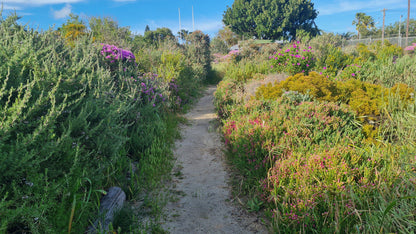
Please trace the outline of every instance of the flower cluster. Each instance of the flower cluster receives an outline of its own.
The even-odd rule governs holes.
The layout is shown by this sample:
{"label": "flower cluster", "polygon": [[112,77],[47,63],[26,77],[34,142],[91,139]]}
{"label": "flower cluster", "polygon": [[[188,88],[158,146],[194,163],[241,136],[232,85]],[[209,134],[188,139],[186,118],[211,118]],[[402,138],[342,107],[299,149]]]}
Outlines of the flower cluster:
{"label": "flower cluster", "polygon": [[142,104],[147,105],[145,104],[150,104],[154,107],[155,107],[160,104],[162,104],[167,100],[166,96],[161,88],[160,89],[161,85],[159,84],[158,75],[153,73],[146,73],[142,75],[137,77],[138,78],[132,77],[131,76],[130,81],[134,83],[138,86],[137,92],[138,96],[134,98],[134,101],[141,101]]}
{"label": "flower cluster", "polygon": [[405,47],[404,50],[407,51],[414,51],[416,47],[416,43],[412,43],[412,45],[410,46]]}
{"label": "flower cluster", "polygon": [[229,51],[229,53],[225,55],[218,54],[213,54],[214,58],[213,62],[216,63],[232,60],[236,58],[236,57],[240,55],[240,51],[237,49],[238,50],[233,50]]}
{"label": "flower cluster", "polygon": [[180,110],[182,105],[182,101],[183,101],[180,96],[180,90],[176,79],[172,79],[169,83],[168,85],[168,89],[170,92],[171,104],[171,108],[176,110]]}
{"label": "flower cluster", "polygon": [[100,44],[104,46],[103,47],[101,51],[101,54],[112,63],[118,60],[132,61],[133,62],[135,61],[135,57],[133,53],[131,51],[125,50],[114,45],[104,44]]}
{"label": "flower cluster", "polygon": [[311,47],[306,48],[302,48],[299,42],[295,42],[297,43],[292,44],[288,47],[284,49],[280,49],[279,51],[274,53],[274,55],[269,57],[272,61],[272,68],[279,72],[287,72],[292,75],[299,73],[308,73],[314,66],[315,60],[312,54],[313,51]]}

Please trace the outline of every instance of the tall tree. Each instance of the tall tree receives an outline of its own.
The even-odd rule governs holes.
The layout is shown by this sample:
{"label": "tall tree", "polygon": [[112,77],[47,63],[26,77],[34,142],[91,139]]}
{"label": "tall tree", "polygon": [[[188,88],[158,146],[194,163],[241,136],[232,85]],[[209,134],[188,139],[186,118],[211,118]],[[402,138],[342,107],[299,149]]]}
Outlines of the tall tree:
{"label": "tall tree", "polygon": [[352,25],[355,25],[356,27],[358,38],[361,38],[361,35],[369,34],[370,31],[369,30],[373,29],[375,27],[375,23],[373,18],[371,16],[364,14],[366,13],[358,12],[360,13],[356,13],[356,16],[352,23]]}
{"label": "tall tree", "polygon": [[241,36],[240,36],[233,32],[229,26],[225,26],[224,28],[219,30],[217,36],[219,39],[223,40],[228,47],[230,47],[237,44],[240,39],[241,41]]}
{"label": "tall tree", "polygon": [[157,28],[156,30],[152,31],[152,30],[145,32],[144,37],[146,43],[157,46],[166,40],[174,39],[175,38],[172,32],[169,28]]}
{"label": "tall tree", "polygon": [[[399,32],[399,25],[400,27],[400,31],[402,35],[406,33],[406,30],[407,24],[403,22],[399,22],[399,21],[393,24],[386,26],[385,33],[386,31],[386,35],[393,36],[397,36]],[[416,35],[416,20],[414,19],[409,19],[409,35]]]}
{"label": "tall tree", "polygon": [[240,35],[265,39],[282,39],[280,38],[292,39],[296,38],[296,30],[303,30],[313,36],[317,35],[319,31],[314,21],[318,15],[314,8],[314,4],[309,0],[235,0],[231,7],[228,6],[223,16],[223,21],[225,25],[230,26],[232,31]]}

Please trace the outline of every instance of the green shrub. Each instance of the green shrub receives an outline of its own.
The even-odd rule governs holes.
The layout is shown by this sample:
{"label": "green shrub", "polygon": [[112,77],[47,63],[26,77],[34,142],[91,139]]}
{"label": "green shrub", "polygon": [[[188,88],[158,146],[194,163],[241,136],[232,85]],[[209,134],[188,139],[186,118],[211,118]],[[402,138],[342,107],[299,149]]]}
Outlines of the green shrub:
{"label": "green shrub", "polygon": [[398,84],[394,87],[390,89],[382,87],[382,86],[360,81],[355,79],[349,79],[345,81],[337,81],[335,82],[315,72],[311,72],[308,76],[301,74],[289,77],[285,80],[274,85],[270,84],[261,87],[256,91],[256,99],[274,99],[281,96],[286,91],[295,91],[312,96],[315,99],[321,101],[330,101],[335,102],[340,101],[350,105],[352,109],[356,111],[358,117],[363,116],[366,118],[364,119],[374,120],[380,115],[379,111],[383,106],[386,101],[386,99],[390,94],[397,93],[402,100],[412,101],[414,90],[406,85],[404,84]]}
{"label": "green shrub", "polygon": [[320,57],[317,61],[316,67],[325,67],[325,71],[324,69],[323,73],[325,76],[333,77],[337,76],[338,72],[348,66],[353,61],[353,57],[346,54],[342,51],[340,47],[335,47],[331,45],[327,45],[325,49],[325,54]]}
{"label": "green shrub", "polygon": [[196,70],[196,77],[201,80],[205,80],[211,68],[211,59],[210,44],[210,40],[209,36],[200,31],[196,31],[191,34],[187,36],[186,41],[187,41],[185,51],[186,49],[186,55],[190,62],[193,66],[194,70]]}
{"label": "green shrub", "polygon": [[219,118],[226,119],[230,114],[230,112],[233,107],[238,101],[237,97],[235,97],[236,94],[239,87],[238,83],[236,81],[229,79],[221,81],[218,85],[217,89],[214,94],[215,99],[214,104],[216,108]]}
{"label": "green shrub", "polygon": [[227,54],[229,51],[229,49],[225,41],[218,37],[214,37],[210,44],[211,53]]}
{"label": "green shrub", "polygon": [[310,70],[314,68],[315,63],[315,59],[312,53],[313,52],[311,47],[306,48],[301,46],[300,42],[296,42],[274,53],[274,55],[269,57],[272,62],[273,69],[278,72],[286,72],[290,74],[290,75],[294,75],[298,73],[305,73],[307,74]]}
{"label": "green shrub", "polygon": [[280,82],[273,85],[269,83],[267,86],[261,86],[257,91],[255,97],[258,99],[264,98],[265,99],[274,99],[281,96],[285,91],[296,91],[303,94],[308,94],[314,98],[318,100],[324,100],[328,101],[332,100],[334,95],[333,92],[336,91],[336,84],[332,81],[325,77],[315,72],[310,72],[308,76],[301,73],[289,77],[285,80]]}
{"label": "green shrub", "polygon": [[349,110],[344,107],[340,107],[332,103],[325,103],[303,102],[294,104],[288,96],[284,96],[276,101],[268,101],[252,100],[244,105],[236,106],[233,110],[228,119],[223,121],[224,125],[223,130],[226,145],[229,149],[231,159],[233,163],[239,170],[241,174],[246,176],[245,180],[247,184],[243,186],[252,190],[258,186],[260,181],[266,178],[268,172],[276,160],[283,159],[291,156],[293,151],[305,151],[318,145],[327,145],[336,144],[339,142],[346,142],[348,138],[353,139],[359,142],[362,137],[359,127],[354,124],[354,114]]}
{"label": "green shrub", "polygon": [[[408,174],[410,172],[397,164],[400,157],[410,159],[407,155],[396,148],[387,153],[384,150],[370,147],[361,148],[332,144],[332,147],[318,148],[305,152],[295,152],[289,157],[276,160],[273,168],[269,171],[268,178],[264,183],[270,193],[270,197],[273,209],[274,225],[277,230],[291,233],[303,231],[308,232],[324,232],[337,231],[355,232],[357,228],[363,232],[376,232],[382,230],[391,232],[407,230],[407,222],[414,223],[414,217],[386,215],[392,200],[397,201],[396,192],[400,191],[401,196],[415,196],[415,188],[405,189],[414,182],[408,183],[408,179],[414,180],[414,175]],[[394,211],[403,214],[411,214],[411,206],[415,204],[414,197],[401,202],[401,207],[395,206],[391,207]],[[382,222],[388,216],[391,222]]]}

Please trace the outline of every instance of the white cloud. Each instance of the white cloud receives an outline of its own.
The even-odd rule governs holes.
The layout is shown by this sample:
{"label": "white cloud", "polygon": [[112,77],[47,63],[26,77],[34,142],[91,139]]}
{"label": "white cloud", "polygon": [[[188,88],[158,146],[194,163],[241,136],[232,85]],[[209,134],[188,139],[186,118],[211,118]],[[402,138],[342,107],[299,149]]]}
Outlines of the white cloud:
{"label": "white cloud", "polygon": [[66,4],[61,10],[53,10],[52,8],[52,13],[54,18],[57,19],[61,19],[66,17],[71,13],[72,7],[70,4]]}
{"label": "white cloud", "polygon": [[0,1],[0,9],[2,6],[4,10],[21,10],[22,8],[18,6],[5,4],[2,5]]}
{"label": "white cloud", "polygon": [[378,11],[384,9],[382,8],[392,9],[407,8],[407,1],[397,0],[380,0],[360,1],[354,0],[356,1],[349,1],[342,0],[338,1],[335,1],[335,3],[329,4],[314,4],[319,12],[319,15],[332,15],[345,12],[349,12],[354,11],[354,12],[363,11]]}

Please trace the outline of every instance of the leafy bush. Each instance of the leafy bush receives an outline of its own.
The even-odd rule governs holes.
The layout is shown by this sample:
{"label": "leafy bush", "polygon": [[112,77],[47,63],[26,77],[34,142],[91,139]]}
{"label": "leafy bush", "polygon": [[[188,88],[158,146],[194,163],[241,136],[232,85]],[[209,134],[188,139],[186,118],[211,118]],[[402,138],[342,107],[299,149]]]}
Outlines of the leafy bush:
{"label": "leafy bush", "polygon": [[315,59],[312,54],[312,48],[310,47],[306,48],[302,48],[300,43],[297,42],[289,46],[279,50],[279,52],[274,52],[274,56],[270,56],[271,62],[272,60],[272,65],[275,70],[279,72],[286,72],[292,75],[299,73],[308,73],[314,67],[315,63]]}
{"label": "leafy bush", "polygon": [[270,84],[260,87],[256,93],[256,99],[274,99],[281,96],[286,91],[296,91],[304,94],[308,94],[317,100],[324,101],[330,101],[335,102],[340,101],[350,105],[353,110],[355,110],[358,116],[364,116],[368,119],[374,120],[374,118],[380,115],[379,110],[383,107],[389,94],[397,93],[402,100],[411,101],[413,100],[411,94],[415,91],[404,84],[398,84],[390,89],[382,87],[382,86],[360,81],[355,79],[349,79],[345,81],[337,81],[335,82],[315,72],[311,72],[308,76],[301,74],[289,77],[285,80],[274,85]]}
{"label": "leafy bush", "polygon": [[[290,157],[278,159],[269,172],[268,177],[264,184],[270,194],[270,198],[273,209],[272,213],[275,218],[275,228],[281,231],[293,232],[293,230],[311,232],[318,230],[324,232],[335,230],[353,232],[358,228],[363,232],[374,232],[382,229],[392,231],[405,230],[405,223],[414,221],[414,217],[409,219],[388,215],[390,222],[383,222],[389,209],[390,199],[397,201],[394,194],[400,190],[401,196],[414,195],[415,189],[405,189],[412,183],[408,183],[408,171],[395,163],[401,156],[411,160],[407,155],[396,148],[390,153],[386,153],[379,149],[350,147],[345,144],[332,144],[333,147],[317,148],[303,152],[294,152]],[[414,204],[414,200],[401,202],[402,207],[390,206],[394,211],[404,214],[412,212],[410,207]],[[337,219],[341,222],[332,222]]]}
{"label": "leafy bush", "polygon": [[325,54],[321,56],[317,63],[317,67],[324,67],[326,68],[323,73],[326,76],[333,77],[337,76],[338,72],[348,66],[353,60],[352,56],[350,56],[344,53],[340,48],[341,47],[335,47],[331,45],[327,45],[325,49]]}
{"label": "leafy bush", "polygon": [[[345,230],[353,232],[356,228],[365,232],[373,232],[380,229],[392,231],[403,230],[405,223],[414,221],[413,217],[404,217],[411,213],[415,202],[414,175],[412,167],[415,159],[412,155],[416,148],[396,146],[385,147],[365,145],[364,140],[365,136],[355,119],[355,114],[348,106],[331,103],[307,101],[308,96],[303,96],[299,93],[289,92],[273,100],[251,100],[243,105],[234,105],[231,114],[224,121],[223,132],[230,159],[244,179],[241,189],[247,194],[253,194],[260,199],[263,207],[273,220],[273,225],[276,232],[329,232],[335,230]],[[403,198],[410,195],[409,199],[397,200],[398,190]],[[400,202],[401,205],[394,206],[393,202]],[[389,219],[389,223],[380,221]],[[390,211],[393,215],[387,215]]]}
{"label": "leafy bush", "polygon": [[186,55],[190,62],[194,67],[195,75],[199,80],[203,80],[207,78],[208,73],[211,68],[211,59],[210,44],[210,40],[209,36],[200,31],[196,31],[191,34],[187,36],[186,41],[187,39],[186,48]]}
{"label": "leafy bush", "polygon": [[218,37],[214,37],[212,41],[211,42],[210,46],[211,50],[212,53],[227,54],[229,51],[229,49],[225,41]]}
{"label": "leafy bush", "polygon": [[236,81],[229,79],[221,81],[218,85],[217,89],[214,94],[215,98],[214,104],[218,113],[219,117],[220,118],[227,119],[230,114],[230,112],[233,106],[239,101],[237,97],[236,96],[237,90],[239,89],[239,85]]}
{"label": "leafy bush", "polygon": [[[267,177],[269,170],[276,161],[290,157],[294,151],[298,150],[303,152],[320,145],[329,145],[336,144],[340,142],[347,142],[346,136],[351,139],[355,139],[359,142],[362,137],[360,133],[360,129],[354,122],[354,115],[350,110],[330,103],[326,104],[322,103],[305,102],[293,104],[287,95],[275,101],[268,101],[252,100],[244,105],[235,106],[229,118],[223,121],[224,125],[223,130],[226,145],[229,149],[231,159],[234,165],[238,168],[240,173],[245,176],[245,188],[247,193],[259,186],[261,181]],[[260,194],[265,202],[269,202],[262,191]]]}

